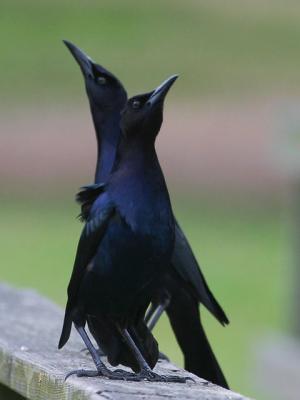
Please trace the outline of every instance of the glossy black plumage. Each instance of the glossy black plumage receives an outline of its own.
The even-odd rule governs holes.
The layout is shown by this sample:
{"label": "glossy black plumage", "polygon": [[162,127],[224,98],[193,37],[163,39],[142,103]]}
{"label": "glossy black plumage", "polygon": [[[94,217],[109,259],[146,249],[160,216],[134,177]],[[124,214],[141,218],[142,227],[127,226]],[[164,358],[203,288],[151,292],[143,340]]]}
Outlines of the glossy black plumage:
{"label": "glossy black plumage", "polygon": [[[185,378],[173,376],[162,377],[150,371],[158,360],[158,348],[155,340],[144,322],[144,315],[157,285],[169,267],[174,245],[174,220],[166,184],[155,151],[154,142],[162,122],[162,109],[164,97],[177,77],[171,77],[154,91],[129,100],[122,114],[121,123],[123,136],[121,144],[118,149],[118,160],[105,185],[94,184],[84,188],[78,197],[82,203],[86,222],[80,238],[72,274],[68,289],[68,299],[59,347],[63,346],[69,338],[72,321],[74,323],[94,359],[98,374],[118,379],[120,372],[116,374],[107,369],[97,354],[84,329],[86,321],[92,321],[92,333],[107,355],[110,362],[114,365],[121,363],[140,373],[136,376],[122,375],[131,380],[138,379],[185,382]],[[95,371],[71,371],[81,375],[95,376]],[[140,104],[137,110],[136,103]]]}
{"label": "glossy black plumage", "polygon": [[[163,303],[167,296],[169,305],[166,310],[175,334],[184,356],[186,369],[206,379],[222,386],[227,387],[226,381],[207,340],[199,315],[198,306],[200,302],[224,325],[228,323],[227,317],[211,292],[200,269],[187,240],[178,223],[176,221],[175,230],[175,246],[172,261],[172,268],[168,274],[168,278],[159,285],[158,289],[152,299],[152,303],[156,306]],[[93,62],[72,44],[68,43],[68,47],[81,67],[85,79],[86,89],[89,100],[97,137],[98,149],[98,156],[95,177],[95,182],[98,183],[107,178],[113,165],[113,160],[116,154],[116,147],[119,140],[119,121],[121,109],[126,100],[126,92],[120,81],[107,70]],[[106,88],[102,85],[97,84],[96,79],[91,79],[92,75],[97,76],[97,72],[111,78]],[[110,89],[110,95],[106,97],[107,93]]]}

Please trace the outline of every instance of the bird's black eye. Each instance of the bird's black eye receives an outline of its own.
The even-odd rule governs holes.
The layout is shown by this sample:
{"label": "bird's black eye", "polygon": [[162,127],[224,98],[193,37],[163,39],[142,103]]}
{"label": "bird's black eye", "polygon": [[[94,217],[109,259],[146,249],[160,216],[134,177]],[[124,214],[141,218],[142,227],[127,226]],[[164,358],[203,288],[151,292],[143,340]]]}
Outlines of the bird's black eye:
{"label": "bird's black eye", "polygon": [[135,109],[139,109],[140,107],[140,102],[138,100],[134,100],[132,103],[132,108]]}
{"label": "bird's black eye", "polygon": [[107,79],[105,77],[101,76],[97,78],[97,82],[101,85],[105,85],[107,83]]}

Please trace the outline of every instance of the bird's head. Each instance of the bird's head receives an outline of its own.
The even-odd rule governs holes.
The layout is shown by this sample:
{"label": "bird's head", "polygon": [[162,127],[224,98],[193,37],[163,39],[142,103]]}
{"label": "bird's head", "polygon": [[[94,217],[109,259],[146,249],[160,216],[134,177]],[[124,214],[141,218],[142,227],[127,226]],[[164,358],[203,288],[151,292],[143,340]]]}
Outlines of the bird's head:
{"label": "bird's head", "polygon": [[179,75],[173,75],[167,79],[154,90],[148,93],[135,96],[128,100],[121,116],[121,128],[126,138],[140,136],[146,139],[147,137],[150,141],[154,141],[160,129],[163,119],[163,107],[165,98],[169,90]]}
{"label": "bird's head", "polygon": [[95,107],[98,111],[122,110],[127,100],[127,94],[122,84],[113,74],[103,67],[95,62],[80,49],[70,42],[64,39],[64,42],[79,65],[83,75],[85,82],[86,89],[91,105]]}

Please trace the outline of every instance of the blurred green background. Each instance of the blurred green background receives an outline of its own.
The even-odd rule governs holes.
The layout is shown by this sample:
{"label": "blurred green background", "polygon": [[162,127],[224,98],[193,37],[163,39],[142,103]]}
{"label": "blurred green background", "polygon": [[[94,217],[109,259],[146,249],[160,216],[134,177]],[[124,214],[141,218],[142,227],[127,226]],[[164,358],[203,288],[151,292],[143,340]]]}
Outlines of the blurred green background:
{"label": "blurred green background", "polygon": [[[289,190],[286,180],[261,150],[259,138],[257,148],[257,160],[247,153],[246,141],[256,140],[255,132],[272,133],[272,128],[262,129],[255,112],[257,104],[267,104],[265,117],[271,110],[274,99],[296,99],[300,85],[300,4],[296,2],[260,1],[173,0],[144,2],[138,1],[40,1],[2,0],[0,7],[0,64],[1,138],[3,154],[0,163],[1,184],[1,280],[20,286],[33,287],[63,305],[81,224],[75,218],[79,211],[72,199],[77,187],[92,180],[95,153],[93,131],[89,118],[82,81],[78,68],[60,41],[67,38],[78,45],[100,63],[109,68],[124,82],[130,94],[148,90],[174,72],[181,76],[170,96],[165,118],[166,130],[159,154],[165,167],[176,214],[192,244],[209,284],[231,320],[229,327],[223,329],[203,310],[205,327],[216,354],[232,388],[253,397],[260,395],[254,379],[255,357],[255,344],[263,334],[273,330],[288,331],[291,275],[289,268],[288,228],[282,205],[282,193]],[[162,350],[176,363],[183,361],[165,317],[156,330]],[[236,137],[216,136],[212,144],[206,146],[211,138],[198,134],[196,144],[189,134],[209,131],[213,125],[215,131],[236,129]],[[194,121],[177,141],[172,136],[172,120]],[[265,134],[264,148],[272,150],[273,136]],[[224,119],[229,104],[231,119],[229,125],[216,122]],[[208,167],[203,163],[202,150],[208,158]],[[173,154],[182,154],[182,165]],[[242,137],[245,124],[250,131]],[[191,168],[188,158],[196,161]],[[240,176],[235,175],[241,164]],[[73,132],[76,145],[71,143]]]}

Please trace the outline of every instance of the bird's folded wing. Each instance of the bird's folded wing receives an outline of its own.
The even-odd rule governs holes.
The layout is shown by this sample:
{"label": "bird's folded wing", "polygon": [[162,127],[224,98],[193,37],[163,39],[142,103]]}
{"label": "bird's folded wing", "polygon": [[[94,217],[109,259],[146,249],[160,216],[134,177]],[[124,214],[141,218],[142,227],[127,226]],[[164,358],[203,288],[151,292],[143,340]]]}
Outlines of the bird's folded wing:
{"label": "bird's folded wing", "polygon": [[92,260],[96,253],[97,249],[100,244],[108,223],[114,212],[114,205],[108,200],[105,201],[105,195],[103,195],[104,201],[101,202],[101,206],[93,207],[93,212],[90,212],[86,223],[83,230],[78,244],[76,256],[70,281],[68,287],[68,299],[66,307],[64,321],[58,347],[62,348],[68,340],[70,335],[73,317],[72,314],[74,307],[76,307],[76,301],[79,288],[88,265]]}
{"label": "bird's folded wing", "polygon": [[104,205],[93,211],[92,215],[89,215],[83,230],[78,244],[76,256],[72,273],[68,289],[68,301],[69,301],[76,296],[79,286],[88,265],[92,260],[96,253],[98,247],[105,232],[105,230],[110,219],[114,213],[115,207],[111,202],[107,201]]}
{"label": "bird's folded wing", "polygon": [[81,206],[81,212],[79,215],[80,220],[83,221],[87,221],[87,220],[89,216],[90,210],[94,202],[98,197],[105,189],[105,183],[96,183],[98,184],[93,184],[81,187],[80,193],[79,191],[76,196],[76,200]]}
{"label": "bird's folded wing", "polygon": [[178,223],[176,220],[175,231],[175,245],[172,259],[172,263],[176,270],[183,280],[184,280],[191,286],[192,286],[199,301],[218,319],[221,324],[226,324],[229,322],[226,315],[210,290],[201,271],[200,267],[186,238]]}

